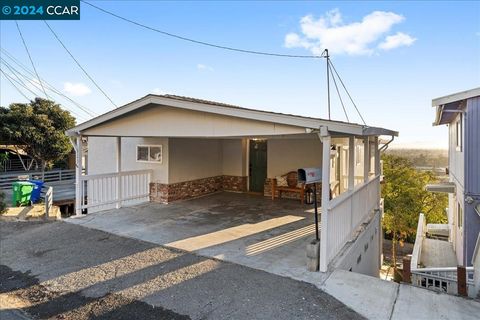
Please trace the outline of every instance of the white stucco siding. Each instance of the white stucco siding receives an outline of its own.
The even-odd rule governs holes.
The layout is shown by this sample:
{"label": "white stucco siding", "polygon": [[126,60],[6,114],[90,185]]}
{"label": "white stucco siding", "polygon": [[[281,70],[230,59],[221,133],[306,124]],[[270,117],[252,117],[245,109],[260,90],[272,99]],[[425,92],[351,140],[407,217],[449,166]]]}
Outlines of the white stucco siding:
{"label": "white stucco siding", "polygon": [[227,139],[221,140],[222,152],[222,175],[241,176],[246,176],[246,140],[242,139]]}
{"label": "white stucco siding", "polygon": [[88,140],[87,174],[102,174],[116,172],[116,138],[108,137],[90,137]]}
{"label": "white stucco siding", "polygon": [[200,139],[178,138],[169,138],[169,183],[174,183],[194,180],[222,175],[222,141],[218,139]]}
{"label": "white stucco siding", "polygon": [[86,130],[82,133],[86,135],[147,137],[149,136],[172,137],[217,137],[254,136],[258,135],[262,136],[288,134],[305,134],[305,128],[268,122],[254,120],[197,111],[188,110],[156,105],[152,105],[143,109]]}
{"label": "white stucco siding", "polygon": [[319,139],[273,139],[268,140],[267,149],[267,177],[272,178],[289,172],[290,171],[295,171],[299,168],[306,167],[321,167],[322,163],[322,144]]}
{"label": "white stucco siding", "polygon": [[[163,183],[167,183],[168,179],[168,138],[137,138],[123,137],[121,140],[121,170],[125,171],[142,170],[149,169],[153,170],[152,175],[152,181]],[[115,137],[88,137],[88,174],[102,174],[116,172],[117,168],[117,142]],[[137,162],[136,155],[136,151],[137,145],[162,145],[163,160],[161,164],[157,163]]]}

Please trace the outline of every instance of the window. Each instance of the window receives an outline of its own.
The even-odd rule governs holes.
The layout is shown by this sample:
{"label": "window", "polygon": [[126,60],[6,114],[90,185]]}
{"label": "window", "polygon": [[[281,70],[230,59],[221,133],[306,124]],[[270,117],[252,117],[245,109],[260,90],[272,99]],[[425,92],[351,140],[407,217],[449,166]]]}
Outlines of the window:
{"label": "window", "polygon": [[455,124],[455,132],[456,150],[458,151],[462,151],[462,147],[463,143],[462,138],[462,121],[463,119],[462,114],[460,114],[458,119]]}
{"label": "window", "polygon": [[356,145],[355,148],[355,163],[358,167],[361,164],[362,160],[362,155],[363,157],[361,150],[362,152],[362,146],[360,145]]}
{"label": "window", "polygon": [[461,206],[460,203],[457,202],[457,220],[458,228],[462,228],[463,226],[463,211]]}
{"label": "window", "polygon": [[138,145],[137,148],[137,162],[145,162],[162,163],[162,145]]}

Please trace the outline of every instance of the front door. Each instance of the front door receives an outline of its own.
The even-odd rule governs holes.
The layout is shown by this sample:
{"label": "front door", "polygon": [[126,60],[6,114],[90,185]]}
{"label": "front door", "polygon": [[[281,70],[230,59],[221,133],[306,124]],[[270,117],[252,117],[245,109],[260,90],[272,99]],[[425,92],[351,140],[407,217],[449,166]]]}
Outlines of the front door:
{"label": "front door", "polygon": [[264,186],[265,180],[267,176],[267,140],[250,140],[249,155],[249,191],[254,192],[264,192]]}

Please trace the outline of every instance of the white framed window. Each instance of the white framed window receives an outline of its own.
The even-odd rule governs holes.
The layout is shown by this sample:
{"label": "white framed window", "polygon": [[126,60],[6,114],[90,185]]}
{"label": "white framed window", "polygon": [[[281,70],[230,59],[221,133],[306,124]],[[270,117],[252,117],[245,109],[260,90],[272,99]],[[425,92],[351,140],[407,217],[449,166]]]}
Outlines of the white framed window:
{"label": "white framed window", "polygon": [[136,158],[137,162],[142,162],[157,163],[161,164],[163,159],[162,145],[137,145]]}
{"label": "white framed window", "polygon": [[461,115],[460,113],[459,118],[455,123],[455,132],[456,150],[458,151],[462,151],[463,144],[462,125],[462,113]]}
{"label": "white framed window", "polygon": [[463,210],[460,204],[460,203],[457,202],[457,222],[458,228],[463,228]]}

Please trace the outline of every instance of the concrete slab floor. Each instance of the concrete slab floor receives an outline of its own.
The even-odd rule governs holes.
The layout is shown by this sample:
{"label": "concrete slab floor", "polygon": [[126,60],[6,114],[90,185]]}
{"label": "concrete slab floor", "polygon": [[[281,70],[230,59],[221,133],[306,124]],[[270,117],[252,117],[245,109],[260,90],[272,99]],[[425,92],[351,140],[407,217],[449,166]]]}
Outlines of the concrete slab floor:
{"label": "concrete slab floor", "polygon": [[315,235],[313,210],[310,206],[300,205],[298,201],[285,199],[272,200],[263,196],[223,192],[195,199],[167,204],[151,203],[89,214],[84,217],[68,219],[65,221],[120,235],[125,236],[191,252],[204,256],[231,262],[318,285],[326,278],[326,274],[306,271],[306,245]]}

